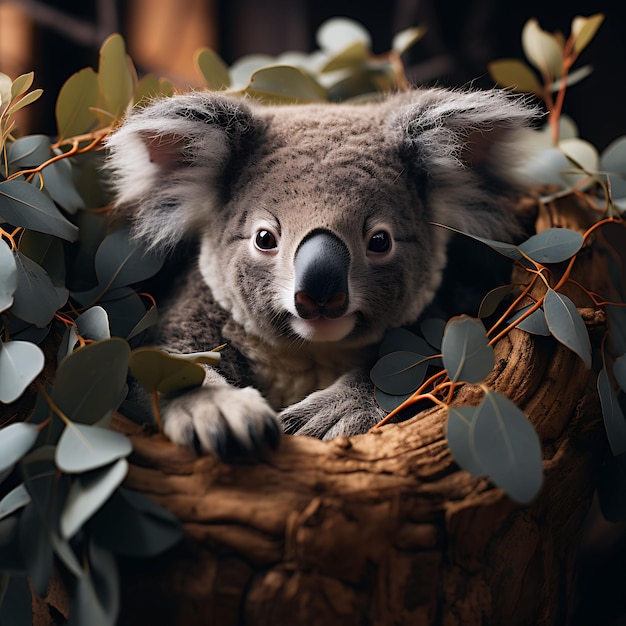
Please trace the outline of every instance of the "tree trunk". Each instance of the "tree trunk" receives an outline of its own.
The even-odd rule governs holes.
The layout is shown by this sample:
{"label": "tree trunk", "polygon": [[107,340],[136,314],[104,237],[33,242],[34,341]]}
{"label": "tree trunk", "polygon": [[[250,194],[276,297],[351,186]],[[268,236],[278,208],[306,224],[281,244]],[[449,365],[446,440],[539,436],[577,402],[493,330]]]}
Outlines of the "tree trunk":
{"label": "tree trunk", "polygon": [[[157,559],[127,560],[121,563],[123,600],[121,624],[289,626],[414,625],[474,626],[565,625],[570,609],[577,547],[594,490],[594,471],[606,449],[593,372],[587,370],[579,357],[552,339],[514,330],[496,344],[496,366],[485,384],[506,395],[524,411],[539,432],[544,454],[544,487],[530,506],[519,506],[486,479],[478,479],[459,469],[448,448],[445,435],[446,409],[430,409],[403,423],[387,425],[364,435],[324,442],[306,437],[284,437],[279,449],[258,463],[227,465],[176,446],[120,417],[114,427],[131,436],[134,450],[127,486],[151,497],[182,520],[185,531],[184,543]],[[580,309],[594,340],[605,329],[602,311]],[[478,387],[466,384],[458,392],[455,405],[477,405],[482,393]]]}
{"label": "tree trunk", "polygon": [[[446,410],[429,410],[402,424],[389,425],[366,435],[325,442],[303,437],[285,437],[279,450],[256,465],[225,465],[174,446],[160,436],[145,436],[129,423],[119,421],[117,427],[131,434],[135,453],[127,485],[151,497],[183,520],[186,533],[185,545],[160,559],[125,564],[123,623],[253,625],[443,624],[447,625],[564,624],[573,580],[575,551],[593,491],[592,469],[601,438],[599,411],[590,374],[576,355],[549,339],[535,339],[519,330],[497,344],[497,366],[488,382],[520,405],[535,425],[544,444],[545,486],[530,507],[518,507],[499,489],[458,469],[445,443]],[[461,404],[477,404],[479,390],[466,385],[457,400]],[[602,322],[590,309],[585,316],[591,326]]]}

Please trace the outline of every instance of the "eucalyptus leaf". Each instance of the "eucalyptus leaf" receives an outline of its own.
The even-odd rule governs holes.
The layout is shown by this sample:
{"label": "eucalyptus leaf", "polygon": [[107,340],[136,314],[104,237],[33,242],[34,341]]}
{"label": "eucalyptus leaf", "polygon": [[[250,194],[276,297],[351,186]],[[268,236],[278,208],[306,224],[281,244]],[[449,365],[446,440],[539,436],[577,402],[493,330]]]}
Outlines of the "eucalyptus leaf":
{"label": "eucalyptus leaf", "polygon": [[443,224],[433,223],[436,226],[444,228],[448,230],[467,237],[484,244],[506,257],[515,261],[523,258],[521,253],[517,246],[507,243],[489,239],[470,234]]}
{"label": "eucalyptus leaf", "polygon": [[72,547],[68,541],[59,537],[56,532],[51,532],[51,539],[54,552],[68,569],[77,579],[82,578],[85,574],[79,561]]}
{"label": "eucalyptus leaf", "polygon": [[50,138],[46,135],[29,135],[19,138],[8,145],[7,155],[9,164],[14,168],[17,167],[24,168],[37,167],[51,158]]}
{"label": "eucalyptus leaf", "polygon": [[489,344],[483,324],[479,320],[463,315],[449,319],[444,335],[442,345],[443,362],[448,375],[453,382],[462,381],[472,383],[482,382],[494,367],[494,356],[493,349]]}
{"label": "eucalyptus leaf", "polygon": [[0,431],[0,472],[11,467],[18,461],[32,448],[36,441],[39,433],[37,426],[23,422],[17,422],[4,427]]}
{"label": "eucalyptus leaf", "polygon": [[371,379],[375,386],[387,394],[396,395],[401,395],[413,392],[419,387],[424,380],[428,365],[428,360],[422,355],[407,351],[398,351],[389,353],[380,358],[370,372]]}
{"label": "eucalyptus leaf", "polygon": [[446,435],[449,447],[456,461],[460,467],[474,476],[479,477],[485,476],[487,472],[483,468],[477,455],[472,437],[472,425],[478,410],[477,407],[471,407],[467,406],[461,407],[448,406],[448,418],[446,426]]}
{"label": "eucalyptus leaf", "polygon": [[14,296],[14,301],[12,312],[16,317],[33,324],[40,328],[47,326],[57,311],[67,299],[67,291],[63,290],[65,298],[60,298],[60,294],[47,273],[43,268],[26,256],[18,252],[16,256],[17,266],[17,286]]}
{"label": "eucalyptus leaf", "polygon": [[410,393],[399,395],[388,394],[376,387],[375,390],[375,398],[379,406],[386,412],[390,412],[396,409],[413,394]]}
{"label": "eucalyptus leaf", "polygon": [[12,115],[27,106],[33,103],[39,99],[43,93],[43,89],[35,89],[25,95],[20,99],[12,104],[9,108],[6,113],[7,117]]}
{"label": "eucalyptus leaf", "polygon": [[526,56],[533,65],[550,76],[558,78],[562,75],[563,52],[555,36],[541,29],[537,20],[533,18],[527,21],[522,30],[522,45]]}
{"label": "eucalyptus leaf", "polygon": [[235,61],[230,68],[231,82],[233,87],[244,88],[249,84],[250,78],[254,72],[262,68],[268,67],[276,64],[275,59],[269,55],[257,54],[245,55]]}
{"label": "eucalyptus leaf", "polygon": [[139,335],[146,330],[158,322],[158,311],[156,306],[152,306],[145,314],[137,323],[128,334],[125,338],[129,341]]}
{"label": "eucalyptus leaf", "polygon": [[531,237],[520,245],[519,248],[523,253],[534,261],[541,264],[548,263],[557,263],[568,259],[575,255],[582,247],[583,243],[583,236],[579,233],[575,231],[563,228],[549,228]]}
{"label": "eucalyptus leaf", "polygon": [[0,218],[13,225],[31,229],[60,237],[68,241],[75,241],[78,236],[78,229],[62,215],[47,195],[34,186],[26,182],[18,180],[0,182]]}
{"label": "eucalyptus leaf", "polygon": [[36,345],[29,342],[15,341],[0,342],[0,402],[8,404],[18,399],[29,385],[33,382],[43,369],[45,359],[42,350]]}
{"label": "eucalyptus leaf", "polygon": [[123,287],[107,292],[99,301],[99,305],[103,307],[108,314],[111,334],[113,336],[125,338],[130,338],[135,330],[142,322],[147,314],[144,304],[140,296],[131,288]]}
{"label": "eucalyptus leaf", "polygon": [[403,328],[393,328],[386,331],[382,341],[379,347],[379,354],[381,357],[392,352],[403,351],[412,352],[427,356],[434,355],[435,351],[426,341],[426,340]]}
{"label": "eucalyptus leaf", "polygon": [[28,257],[45,270],[54,286],[59,287],[64,287],[66,276],[65,253],[62,241],[58,238],[47,234],[41,233],[31,230],[27,230],[22,233],[19,243],[19,251],[24,255]]}
{"label": "eucalyptus leaf", "polygon": [[98,106],[99,100],[99,89],[98,76],[92,68],[86,68],[74,74],[63,84],[57,98],[55,109],[58,141],[87,133],[95,129],[98,125],[98,119],[92,110]]}
{"label": "eucalyptus leaf", "polygon": [[426,29],[421,27],[411,27],[397,33],[392,40],[392,50],[397,54],[402,55],[423,38],[426,33]]}
{"label": "eucalyptus leaf", "polygon": [[428,343],[436,349],[440,351],[447,322],[448,321],[440,318],[426,318],[420,322],[420,331]]}
{"label": "eucalyptus leaf", "polygon": [[89,473],[76,477],[72,483],[66,502],[61,515],[60,525],[61,537],[70,540],[106,501],[122,482],[128,473],[128,463],[125,458],[120,458],[116,462]]}
{"label": "eucalyptus leaf", "polygon": [[76,189],[73,177],[72,166],[68,159],[63,159],[46,166],[42,172],[44,184],[46,190],[54,201],[69,213],[76,213],[77,210],[85,208],[85,204],[82,198]]}
{"label": "eucalyptus leaf", "polygon": [[205,376],[205,371],[202,366],[165,352],[156,348],[145,347],[133,350],[130,356],[129,366],[132,374],[146,391],[151,392],[170,393],[184,389],[199,386],[203,383]]}
{"label": "eucalyptus leaf", "polygon": [[319,47],[326,52],[335,53],[355,43],[361,43],[371,50],[371,37],[368,31],[362,25],[355,21],[347,18],[337,17],[328,20],[321,25],[316,33],[316,41]]}
{"label": "eucalyptus leaf", "polygon": [[80,315],[76,320],[76,327],[78,332],[83,338],[98,341],[110,339],[111,335],[110,333],[108,316],[104,308],[100,306],[93,306]]}
{"label": "eucalyptus leaf", "polygon": [[119,574],[115,559],[109,551],[96,544],[93,540],[89,540],[85,551],[86,571],[78,580],[71,599],[68,626],[82,626],[86,624],[90,626],[115,626],[118,622],[118,616],[120,605],[120,585]]}
{"label": "eucalyptus leaf", "polygon": [[[517,324],[517,328],[532,334],[543,336],[549,336],[551,333],[546,321],[544,311],[540,308],[533,312],[526,318]],[[515,313],[507,322],[507,324],[511,324],[522,316],[532,305],[528,305]]]}
{"label": "eucalyptus leaf", "polygon": [[506,88],[511,88],[516,91],[526,93],[540,93],[542,88],[534,72],[527,64],[520,60],[516,59],[502,59],[488,63],[488,69],[492,79],[500,86]]}
{"label": "eucalyptus leaf", "polygon": [[483,468],[494,483],[505,490],[512,499],[524,504],[529,503],[539,492],[543,479],[542,454],[541,445],[535,430],[522,411],[506,397],[498,393],[486,389],[484,398],[479,406],[473,420],[471,429],[473,446],[479,465]]}
{"label": "eucalyptus leaf", "polygon": [[129,67],[124,39],[118,34],[113,34],[108,37],[101,46],[99,59],[98,78],[102,108],[111,114],[113,121],[121,118],[132,101],[134,92],[134,84],[133,73]]}
{"label": "eucalyptus leaf", "polygon": [[611,189],[614,197],[618,198],[626,196],[626,136],[623,136],[611,142],[603,152],[600,158],[600,168],[603,172],[607,172],[611,182]]}
{"label": "eucalyptus leaf", "polygon": [[65,357],[59,364],[51,394],[53,400],[66,417],[73,421],[85,424],[93,424],[111,410],[117,409],[121,400],[120,395],[126,385],[126,381],[130,348],[123,339],[113,338],[88,344]]}
{"label": "eucalyptus leaf", "polygon": [[32,618],[33,613],[32,606],[33,601],[30,586],[26,577],[19,575],[10,576],[5,596],[0,604],[0,624],[8,626],[29,626],[33,623]]}
{"label": "eucalyptus leaf", "polygon": [[[564,172],[560,175],[570,186],[579,185],[591,174],[595,173],[599,167],[599,155],[594,145],[579,138],[573,138],[569,139],[564,139],[559,142],[559,148],[566,157],[570,163],[574,164],[575,171],[581,167],[585,170],[580,173],[576,172]],[[569,169],[573,169],[571,164]]]}
{"label": "eucalyptus leaf", "polygon": [[13,295],[17,287],[17,269],[15,259],[10,247],[4,240],[0,238],[0,312],[5,311],[13,305]]}
{"label": "eucalyptus leaf", "polygon": [[53,570],[53,550],[50,530],[43,521],[34,499],[23,510],[20,516],[18,534],[20,549],[30,581],[36,593],[40,596],[45,596]]}
{"label": "eucalyptus leaf", "polygon": [[123,227],[107,236],[98,248],[95,258],[95,268],[100,288],[110,289],[125,286],[147,279],[157,273],[163,264],[163,258],[152,252],[148,252],[138,241],[131,238],[129,227]]}
{"label": "eucalyptus leaf", "polygon": [[183,538],[183,531],[180,521],[169,512],[155,504],[147,498],[127,489],[120,487],[92,520],[90,526],[100,544],[123,556],[138,557],[148,557],[157,555],[171,548]]}
{"label": "eucalyptus leaf", "polygon": [[493,289],[485,295],[479,307],[478,316],[480,319],[492,316],[505,298],[513,292],[513,285],[503,285]]}
{"label": "eucalyptus leaf", "polygon": [[575,36],[574,45],[574,51],[579,54],[590,42],[603,22],[605,15],[598,13],[588,17],[576,16],[572,22],[571,32]]}
{"label": "eucalyptus leaf", "polygon": [[339,70],[350,69],[359,64],[363,63],[368,57],[370,53],[369,47],[362,42],[358,41],[351,44],[345,48],[332,54],[327,60],[320,70],[321,73],[325,73],[334,72]]}
{"label": "eucalyptus leaf", "polygon": [[169,97],[173,95],[174,91],[172,85],[167,81],[163,79],[159,79],[153,74],[145,74],[139,81],[135,90],[134,99],[135,105],[142,106],[159,97]]}
{"label": "eucalyptus leaf", "polygon": [[13,489],[0,500],[0,520],[4,518],[27,505],[31,502],[31,497],[23,483]]}
{"label": "eucalyptus leaf", "polygon": [[229,87],[231,83],[228,67],[217,53],[207,48],[204,48],[197,51],[194,57],[194,62],[198,70],[203,77],[209,89],[214,90],[221,90]]}
{"label": "eucalyptus leaf", "polygon": [[626,354],[625,354],[616,359],[613,368],[613,373],[616,380],[622,391],[626,392]]}
{"label": "eucalyptus leaf", "polygon": [[219,351],[202,351],[190,353],[183,353],[174,355],[177,359],[181,359],[185,361],[188,361],[199,364],[203,364],[213,366],[217,365],[221,359],[221,355]]}
{"label": "eucalyptus leaf", "polygon": [[[590,65],[586,65],[569,73],[568,74],[565,80],[565,85],[568,87],[572,86],[580,82],[592,73],[594,68]],[[562,79],[556,79],[549,85],[549,89],[554,92],[558,92],[561,88],[563,81]],[[560,133],[558,137],[563,137]]]}
{"label": "eucalyptus leaf", "polygon": [[603,368],[598,375],[597,384],[597,388],[600,399],[605,427],[610,447],[614,456],[622,454],[626,452],[626,418],[620,406],[618,396],[612,386],[605,368]]}
{"label": "eucalyptus leaf", "polygon": [[324,102],[326,98],[325,90],[310,76],[298,68],[284,65],[261,68],[253,73],[246,91],[252,95],[268,96],[273,94],[278,96],[282,96],[302,102]]}
{"label": "eucalyptus leaf", "polygon": [[587,329],[574,304],[567,296],[558,293],[549,288],[544,298],[544,310],[546,321],[551,333],[557,340],[580,356],[587,368],[591,368],[591,345]]}
{"label": "eucalyptus leaf", "polygon": [[14,99],[22,95],[28,91],[32,85],[34,78],[34,72],[32,71],[30,72],[19,76],[12,82],[11,89],[11,98]]}

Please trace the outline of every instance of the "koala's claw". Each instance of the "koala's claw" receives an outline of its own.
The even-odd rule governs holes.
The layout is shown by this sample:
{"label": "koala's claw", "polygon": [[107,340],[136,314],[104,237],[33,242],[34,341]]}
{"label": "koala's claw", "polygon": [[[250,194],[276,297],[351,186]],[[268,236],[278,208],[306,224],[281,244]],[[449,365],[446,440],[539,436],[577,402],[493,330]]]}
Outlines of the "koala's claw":
{"label": "koala's claw", "polygon": [[257,390],[251,387],[243,388],[236,388],[225,385],[202,387],[171,398],[164,399],[162,410],[165,435],[176,444],[191,446],[199,452],[214,454],[224,461],[249,456],[259,456],[266,447],[275,449],[279,442],[281,431],[274,412]]}

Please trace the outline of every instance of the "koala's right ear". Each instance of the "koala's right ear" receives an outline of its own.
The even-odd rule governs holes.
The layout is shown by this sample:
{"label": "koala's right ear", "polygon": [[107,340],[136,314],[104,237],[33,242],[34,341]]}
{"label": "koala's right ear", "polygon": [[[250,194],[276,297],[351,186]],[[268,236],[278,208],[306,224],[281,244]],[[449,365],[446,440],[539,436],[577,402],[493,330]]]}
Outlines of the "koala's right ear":
{"label": "koala's right ear", "polygon": [[251,132],[255,120],[251,110],[240,101],[215,94],[196,93],[165,98],[132,113],[120,128],[107,141],[108,156],[107,163],[115,196],[114,204],[117,210],[131,217],[135,236],[143,239],[149,247],[167,249],[172,247],[197,226],[208,223],[220,199],[219,181],[229,162],[242,144],[243,137]]}

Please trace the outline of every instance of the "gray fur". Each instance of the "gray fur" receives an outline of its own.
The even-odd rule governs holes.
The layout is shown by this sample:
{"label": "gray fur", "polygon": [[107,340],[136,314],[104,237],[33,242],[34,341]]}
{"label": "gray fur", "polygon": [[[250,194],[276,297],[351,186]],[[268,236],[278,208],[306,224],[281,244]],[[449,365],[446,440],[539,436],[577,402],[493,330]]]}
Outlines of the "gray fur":
{"label": "gray fur", "polygon": [[[513,189],[517,154],[514,141],[534,113],[517,99],[501,92],[458,92],[439,90],[416,90],[391,96],[377,104],[341,105],[264,106],[207,93],[175,96],[134,112],[107,143],[119,210],[130,217],[136,234],[155,248],[168,250],[190,235],[197,236],[201,245],[197,266],[164,309],[156,341],[168,349],[181,352],[205,350],[227,341],[221,373],[209,369],[204,388],[182,397],[165,399],[165,431],[176,443],[189,444],[197,437],[203,450],[223,455],[229,440],[246,449],[257,449],[260,440],[274,437],[274,415],[287,431],[324,438],[367,431],[383,415],[375,403],[367,372],[375,356],[375,345],[387,328],[412,324],[434,297],[445,265],[448,232],[431,224],[437,222],[486,237],[509,239],[517,229],[505,191]],[[349,308],[340,319],[309,321],[299,317],[294,305],[294,259],[302,239],[315,230],[328,231],[340,239],[350,252],[348,276]],[[389,252],[368,253],[369,237],[382,230],[393,236]],[[276,250],[258,250],[253,243],[259,229],[273,233],[278,243]]]}

